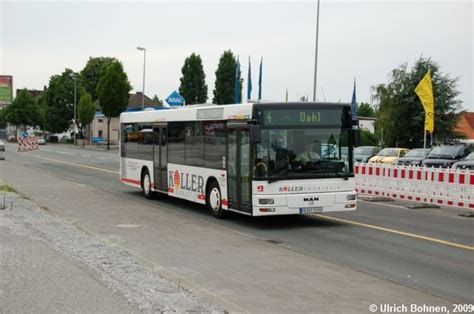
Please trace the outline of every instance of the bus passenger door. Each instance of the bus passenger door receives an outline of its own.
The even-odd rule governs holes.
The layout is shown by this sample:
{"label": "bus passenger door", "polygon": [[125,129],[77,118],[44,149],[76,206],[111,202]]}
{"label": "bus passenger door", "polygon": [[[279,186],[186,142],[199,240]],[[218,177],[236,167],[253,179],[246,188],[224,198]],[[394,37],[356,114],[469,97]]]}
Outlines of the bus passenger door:
{"label": "bus passenger door", "polygon": [[251,213],[251,175],[250,171],[251,167],[250,162],[250,145],[249,130],[246,124],[241,126],[228,123],[228,136],[227,140],[228,146],[227,167],[228,187],[228,193],[229,207],[235,210]]}
{"label": "bus passenger door", "polygon": [[167,125],[156,125],[153,127],[154,141],[154,156],[153,160],[154,166],[154,177],[155,189],[163,192],[167,192],[167,129]]}

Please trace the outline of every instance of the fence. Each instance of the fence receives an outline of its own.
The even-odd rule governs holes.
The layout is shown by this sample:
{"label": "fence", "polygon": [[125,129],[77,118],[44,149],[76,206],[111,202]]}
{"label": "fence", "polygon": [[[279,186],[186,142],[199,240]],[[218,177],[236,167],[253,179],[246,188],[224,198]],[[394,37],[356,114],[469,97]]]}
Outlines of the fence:
{"label": "fence", "polygon": [[36,138],[32,137],[22,138],[24,137],[17,137],[18,145],[17,151],[19,152],[23,152],[35,150],[39,148],[37,142]]}
{"label": "fence", "polygon": [[359,193],[365,194],[419,202],[428,203],[474,209],[474,172],[448,169],[383,165],[377,164],[361,164],[359,163],[355,165],[355,174],[356,188]]}

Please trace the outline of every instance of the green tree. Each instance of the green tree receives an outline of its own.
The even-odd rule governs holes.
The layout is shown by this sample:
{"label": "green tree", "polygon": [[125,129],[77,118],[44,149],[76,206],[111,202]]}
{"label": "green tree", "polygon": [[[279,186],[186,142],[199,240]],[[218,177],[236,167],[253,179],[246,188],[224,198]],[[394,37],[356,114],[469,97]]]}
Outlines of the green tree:
{"label": "green tree", "polygon": [[360,146],[377,146],[379,141],[376,135],[365,129],[361,129],[360,132]]}
{"label": "green tree", "polygon": [[0,109],[0,129],[5,129],[7,125],[6,114],[6,108],[2,108],[4,109]]}
{"label": "green tree", "polygon": [[375,111],[373,107],[370,104],[362,102],[359,106],[357,111],[357,115],[361,117],[375,117]]}
{"label": "green tree", "polygon": [[90,57],[84,69],[80,72],[81,82],[85,89],[91,96],[93,102],[98,99],[97,86],[101,76],[107,66],[118,60],[111,57]]}
{"label": "green tree", "polygon": [[[88,126],[93,120],[96,112],[95,107],[93,103],[92,98],[90,94],[86,92],[84,92],[81,96],[79,103],[78,110],[78,119],[80,123],[80,131],[82,139],[84,139],[83,133],[84,129],[84,127]],[[84,145],[84,140],[83,142],[83,147]]]}
{"label": "green tree", "polygon": [[99,81],[97,89],[100,105],[103,113],[107,118],[107,149],[110,150],[110,124],[111,118],[119,116],[127,107],[129,99],[129,94],[131,87],[126,73],[124,72],[122,64],[118,61],[114,61],[106,68]]}
{"label": "green tree", "polygon": [[74,117],[74,78],[76,78],[76,98],[77,100],[84,90],[80,82],[82,81],[77,73],[74,72],[70,69],[66,69],[61,75],[53,75],[50,79],[46,95],[46,101],[47,105],[45,115],[45,126],[47,130],[53,133],[60,133],[69,129],[70,124]]}
{"label": "green tree", "polygon": [[39,97],[35,98],[36,104],[36,114],[33,120],[33,125],[38,126],[44,133],[45,129],[45,119],[47,107],[47,91],[43,91],[39,96]]}
{"label": "green tree", "polygon": [[[213,103],[220,104],[229,104],[234,103],[234,93],[236,74],[236,69],[237,61],[234,55],[231,50],[228,50],[223,53],[220,58],[219,62],[218,67],[215,73],[216,77],[215,83]],[[242,88],[242,82],[240,85]]]}
{"label": "green tree", "polygon": [[415,92],[416,87],[428,70],[431,72],[433,86],[435,113],[435,126],[434,135],[438,142],[451,138],[456,137],[455,127],[459,118],[461,102],[456,98],[459,94],[457,87],[458,78],[452,78],[447,74],[442,73],[438,64],[428,58],[419,58],[410,70],[406,64],[392,70],[389,83],[373,86],[374,98],[378,103],[379,116],[375,126],[383,136],[384,146],[395,146],[411,148],[416,147],[422,147],[423,143],[425,114],[422,105]]}
{"label": "green tree", "polygon": [[16,126],[23,126],[25,131],[28,125],[34,126],[37,118],[38,112],[38,107],[36,102],[32,95],[25,89],[22,89],[17,95],[15,99],[12,104],[7,107],[6,112],[6,120],[12,124]]}
{"label": "green tree", "polygon": [[207,99],[207,86],[205,82],[205,75],[202,62],[200,55],[195,55],[197,54],[193,53],[188,57],[186,58],[183,66],[181,70],[183,76],[180,79],[180,84],[179,91],[182,97],[184,97],[186,104],[190,104],[205,103]]}
{"label": "green tree", "polygon": [[152,100],[154,104],[161,106],[163,106],[163,101],[155,94]]}

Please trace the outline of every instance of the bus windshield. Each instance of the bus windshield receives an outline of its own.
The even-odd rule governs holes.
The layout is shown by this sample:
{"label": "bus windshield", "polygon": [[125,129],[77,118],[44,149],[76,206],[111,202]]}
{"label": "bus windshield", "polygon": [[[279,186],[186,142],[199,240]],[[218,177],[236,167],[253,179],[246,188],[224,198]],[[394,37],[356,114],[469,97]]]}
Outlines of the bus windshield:
{"label": "bus windshield", "polygon": [[350,134],[348,129],[338,128],[319,128],[284,127],[280,128],[262,129],[261,139],[261,143],[256,145],[254,160],[254,179],[258,180],[265,179],[270,181],[275,180],[309,178],[324,178],[347,177],[352,176],[352,162],[349,156],[349,138]]}

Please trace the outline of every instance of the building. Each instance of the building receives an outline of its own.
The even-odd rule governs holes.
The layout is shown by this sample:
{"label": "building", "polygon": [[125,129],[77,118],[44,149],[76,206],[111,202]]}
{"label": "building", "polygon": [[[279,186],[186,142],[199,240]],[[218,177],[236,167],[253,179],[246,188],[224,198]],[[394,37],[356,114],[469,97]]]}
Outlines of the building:
{"label": "building", "polygon": [[[90,134],[91,137],[102,138],[107,142],[107,118],[101,111],[97,111],[94,119],[90,126],[90,131],[86,134]],[[129,103],[127,107],[127,111],[140,111],[142,108],[142,93],[140,92],[129,95]],[[111,144],[117,144],[119,139],[119,132],[120,128],[119,123],[119,117],[111,118],[110,125],[110,140]],[[154,102],[152,99],[145,95],[144,101],[145,105],[145,108],[162,109],[162,106]]]}
{"label": "building", "polygon": [[474,140],[474,112],[463,112],[460,117],[457,125],[455,129],[455,131],[465,134],[468,140],[469,139]]}
{"label": "building", "polygon": [[360,117],[359,115],[358,119],[359,123],[359,128],[361,129],[365,129],[372,133],[376,132],[375,131],[374,122],[375,124],[376,118],[368,117]]}
{"label": "building", "polygon": [[[47,86],[44,86],[43,90],[30,89],[26,89],[30,94],[33,98],[37,98],[41,96],[47,89]],[[24,90],[22,89],[16,89],[16,95],[18,95],[20,91]]]}
{"label": "building", "polygon": [[[127,109],[127,111],[140,111],[142,108],[142,92],[137,92],[137,93],[129,95],[129,103]],[[161,109],[163,107],[158,104],[154,103],[152,99],[145,95],[144,102],[144,107],[147,108]]]}

